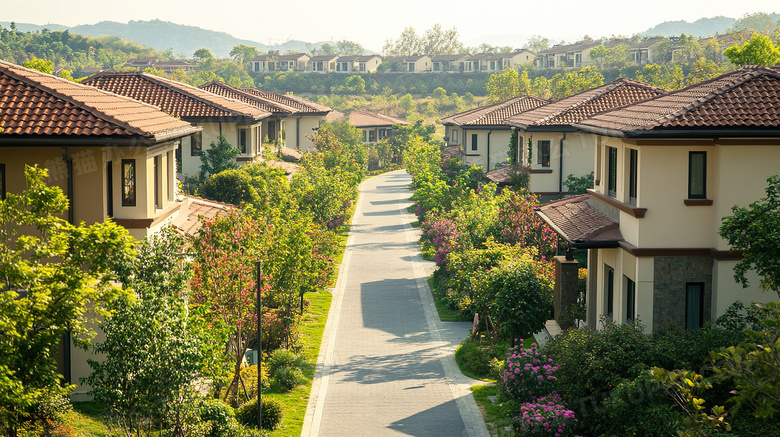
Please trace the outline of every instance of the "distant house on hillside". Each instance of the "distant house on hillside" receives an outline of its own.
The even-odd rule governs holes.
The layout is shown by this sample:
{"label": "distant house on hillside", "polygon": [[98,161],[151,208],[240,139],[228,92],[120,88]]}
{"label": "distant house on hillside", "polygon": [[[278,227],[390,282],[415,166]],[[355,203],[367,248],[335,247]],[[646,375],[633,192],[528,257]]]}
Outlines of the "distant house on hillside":
{"label": "distant house on hillside", "polygon": [[304,52],[290,55],[260,55],[255,57],[250,60],[250,71],[255,73],[283,71],[299,72],[303,72],[307,71],[308,62],[312,58]]}
{"label": "distant house on hillside", "polygon": [[409,122],[375,112],[370,111],[363,109],[352,111],[349,115],[349,122],[354,126],[363,132],[365,143],[375,143],[393,135],[393,125],[409,126]]}

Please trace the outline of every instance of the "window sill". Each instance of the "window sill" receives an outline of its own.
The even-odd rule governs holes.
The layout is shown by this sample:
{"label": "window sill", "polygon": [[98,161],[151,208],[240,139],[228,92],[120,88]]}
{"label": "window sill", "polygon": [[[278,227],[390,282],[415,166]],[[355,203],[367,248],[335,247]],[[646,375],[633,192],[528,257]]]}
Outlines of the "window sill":
{"label": "window sill", "polygon": [[531,174],[552,174],[554,170],[550,169],[532,169],[528,172]]}
{"label": "window sill", "polygon": [[588,193],[592,197],[602,201],[605,203],[610,205],[636,218],[644,218],[648,208],[638,208],[634,206],[621,202],[616,199],[602,194],[592,189],[587,189]]}
{"label": "window sill", "polygon": [[684,199],[684,204],[687,206],[709,206],[713,205],[713,200],[709,199]]}

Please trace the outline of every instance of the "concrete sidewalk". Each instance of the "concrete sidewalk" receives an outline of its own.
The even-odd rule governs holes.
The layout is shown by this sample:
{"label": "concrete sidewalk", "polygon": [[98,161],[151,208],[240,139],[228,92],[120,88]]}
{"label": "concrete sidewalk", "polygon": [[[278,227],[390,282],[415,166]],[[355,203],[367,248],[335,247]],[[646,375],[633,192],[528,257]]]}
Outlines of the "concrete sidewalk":
{"label": "concrete sidewalk", "polygon": [[405,209],[411,204],[409,186],[411,178],[404,170],[373,177],[361,184],[361,191],[322,343],[313,387],[301,436],[454,436],[487,437],[488,433],[469,388],[475,381],[462,375],[454,361],[454,349],[468,334],[469,322],[439,322],[426,280],[433,270],[433,263],[421,260],[418,244],[419,232],[409,224],[417,219]]}

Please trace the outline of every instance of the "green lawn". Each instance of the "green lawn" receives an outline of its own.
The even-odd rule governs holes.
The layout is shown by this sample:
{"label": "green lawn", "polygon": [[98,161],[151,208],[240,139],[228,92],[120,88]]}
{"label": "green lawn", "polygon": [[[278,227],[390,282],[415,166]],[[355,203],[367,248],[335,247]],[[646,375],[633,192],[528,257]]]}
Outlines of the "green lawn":
{"label": "green lawn", "polygon": [[73,404],[73,411],[67,414],[66,423],[72,426],[77,436],[85,436],[108,437],[113,435],[103,423],[104,408],[103,405],[93,402],[78,402]]}
{"label": "green lawn", "polygon": [[477,386],[472,386],[471,389],[485,421],[487,427],[492,437],[508,437],[514,434],[504,428],[510,426],[511,422],[507,415],[503,410],[500,404],[491,401],[487,396],[496,396],[497,390],[496,385],[479,385]]}

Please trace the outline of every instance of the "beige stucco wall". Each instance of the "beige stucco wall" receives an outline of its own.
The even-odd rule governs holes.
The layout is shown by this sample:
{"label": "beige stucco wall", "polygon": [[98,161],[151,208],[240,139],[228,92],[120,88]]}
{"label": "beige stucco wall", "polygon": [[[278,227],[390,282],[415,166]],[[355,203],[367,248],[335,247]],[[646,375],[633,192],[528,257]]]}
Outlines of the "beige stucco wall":
{"label": "beige stucco wall", "polygon": [[[208,150],[212,142],[215,144],[219,142],[219,136],[223,135],[232,146],[237,147],[239,143],[239,127],[243,129],[248,129],[247,144],[247,154],[238,155],[239,157],[250,158],[254,158],[261,154],[262,150],[261,146],[262,141],[266,134],[262,121],[257,121],[251,124],[238,124],[234,122],[223,121],[225,122],[216,122],[196,123],[195,125],[203,128],[202,133],[202,150]],[[201,160],[199,156],[191,154],[191,144],[192,138],[183,139],[182,158],[182,174],[189,176],[194,176],[200,172]],[[247,163],[247,160],[238,160],[239,164]]]}
{"label": "beige stucco wall", "polygon": [[[536,173],[531,175],[530,184],[530,191],[537,193],[558,193],[561,177],[560,161],[561,157],[561,142],[563,138],[563,180],[567,179],[568,175],[583,176],[594,170],[594,154],[596,139],[595,135],[575,132],[567,132],[564,140],[564,132],[531,132],[519,131],[519,135],[523,137],[524,153],[527,154],[527,145],[529,136],[532,142],[532,170],[551,170],[551,173]],[[538,141],[550,141],[550,167],[544,167],[538,163],[539,153]],[[567,187],[563,184],[563,192],[569,191]]]}
{"label": "beige stucco wall", "polygon": [[[511,134],[511,130],[465,130],[465,152],[464,163],[481,167],[486,172],[495,169],[497,163],[506,163],[507,159],[507,152]],[[459,132],[458,136],[460,141],[456,142],[450,141],[448,145],[462,144],[464,140],[462,137],[463,132]],[[472,150],[472,142],[474,133],[477,135],[477,150]],[[488,139],[489,143],[489,160],[488,157]]]}
{"label": "beige stucco wall", "polygon": [[321,116],[292,116],[286,119],[287,130],[286,135],[286,146],[295,149],[305,152],[313,149],[314,145],[310,137],[314,136],[320,124],[325,118]]}

